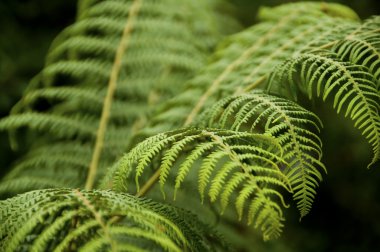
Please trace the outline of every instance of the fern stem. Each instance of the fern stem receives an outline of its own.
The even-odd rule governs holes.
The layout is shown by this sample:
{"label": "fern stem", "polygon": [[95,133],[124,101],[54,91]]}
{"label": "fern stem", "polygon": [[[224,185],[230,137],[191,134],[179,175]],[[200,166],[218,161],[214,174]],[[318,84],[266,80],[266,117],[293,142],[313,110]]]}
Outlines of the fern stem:
{"label": "fern stem", "polygon": [[101,228],[102,228],[103,232],[109,243],[111,248],[111,251],[117,251],[115,247],[116,247],[110,234],[108,226],[104,221],[100,212],[96,210],[94,205],[92,205],[90,201],[77,189],[75,189],[74,192],[74,194],[87,209],[91,212]]}
{"label": "fern stem", "polygon": [[217,90],[221,83],[225,80],[228,75],[232,72],[240,65],[245,62],[247,58],[248,58],[268,40],[274,34],[276,34],[277,30],[284,26],[291,20],[297,16],[295,11],[282,18],[282,20],[255,43],[241,54],[238,58],[226,67],[220,75],[215,79],[207,90],[200,98],[195,106],[186,119],[184,126],[189,126],[201,110],[205,104],[208,98]]}
{"label": "fern stem", "polygon": [[[208,136],[224,150],[234,162],[238,163],[242,169],[242,172],[247,175],[251,176],[251,185],[255,188],[256,194],[257,195],[265,195],[262,188],[261,188],[253,174],[252,175],[249,169],[248,165],[240,160],[237,154],[234,150],[233,151],[229,145],[230,144],[226,144],[221,137],[217,135],[213,132],[208,132],[204,131],[204,134]],[[289,181],[282,181],[286,183],[287,187],[286,189],[290,192],[294,192],[290,185]],[[281,203],[282,203],[284,207],[288,207],[285,202],[283,198],[280,197]]]}
{"label": "fern stem", "polygon": [[[240,65],[258,49],[274,34],[278,31],[277,30],[284,26],[291,20],[297,16],[295,11],[286,16],[284,16],[280,22],[266,33],[263,37],[246,50],[234,61],[225,68],[221,74],[215,79],[207,90],[200,98],[186,119],[183,126],[185,127],[190,125],[201,110],[205,104],[207,100],[218,88],[220,84],[224,81],[226,77]],[[158,169],[149,179],[142,187],[142,189],[135,196],[144,196],[157,181],[160,176],[160,169]]]}
{"label": "fern stem", "polygon": [[[321,22],[322,23],[317,23],[316,25],[306,29],[295,36],[279,47],[278,47],[273,51],[263,60],[256,66],[255,66],[250,74],[244,78],[243,83],[249,83],[255,75],[259,73],[259,70],[264,66],[269,63],[275,58],[285,51],[293,45],[305,38],[309,34],[317,32],[319,28],[322,28],[324,24]],[[245,88],[244,87],[244,91],[248,91],[253,89],[260,84],[265,81],[269,74],[270,73],[267,73],[259,78],[254,82],[250,84]],[[295,53],[298,51],[294,52]]]}
{"label": "fern stem", "polygon": [[88,9],[88,8],[91,4],[91,0],[79,0],[77,6],[77,14],[76,19],[79,20],[82,16],[86,9]]}
{"label": "fern stem", "polygon": [[[329,42],[318,47],[313,49],[312,52],[315,51],[317,51],[323,49],[329,49],[333,47],[335,45],[342,40],[334,40],[330,42]],[[350,39],[354,38],[356,34],[360,32],[361,26],[360,26],[346,36],[344,39],[350,40]],[[380,32],[380,29],[376,30],[370,32]]]}
{"label": "fern stem", "polygon": [[137,197],[141,197],[145,195],[146,195],[149,191],[154,185],[158,180],[160,176],[160,169],[157,169],[156,171],[142,187],[136,194]]}
{"label": "fern stem", "polygon": [[97,133],[95,145],[94,150],[89,169],[85,187],[87,190],[91,190],[93,187],[102,150],[104,143],[105,134],[110,115],[112,101],[116,88],[118,80],[119,73],[122,65],[122,60],[125,53],[128,47],[128,44],[136,17],[138,13],[141,6],[142,0],[135,0],[131,6],[124,30],[118,47],[116,53],[114,62],[111,71],[108,87],[107,93],[105,98],[99,125]]}
{"label": "fern stem", "polygon": [[250,91],[254,89],[260,84],[267,80],[268,75],[263,75],[254,82],[248,85],[243,89],[240,89],[235,92],[234,95],[238,95],[249,92]]}

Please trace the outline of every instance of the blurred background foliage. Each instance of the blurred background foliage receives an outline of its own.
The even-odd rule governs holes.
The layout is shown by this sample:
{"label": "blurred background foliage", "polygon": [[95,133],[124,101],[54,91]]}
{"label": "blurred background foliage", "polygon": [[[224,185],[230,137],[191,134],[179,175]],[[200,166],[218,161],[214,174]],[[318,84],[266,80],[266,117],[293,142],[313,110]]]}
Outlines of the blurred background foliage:
{"label": "blurred background foliage", "polygon": [[[315,104],[313,109],[319,114],[326,127],[321,135],[324,142],[324,160],[329,172],[319,190],[311,213],[299,223],[296,208],[289,209],[284,233],[280,240],[263,243],[259,237],[252,237],[251,247],[253,251],[342,251],[349,252],[380,251],[380,167],[369,170],[365,168],[370,159],[370,149],[350,123],[342,115],[337,115],[328,106],[321,104]],[[62,29],[75,20],[76,10],[76,0],[0,0],[0,118],[8,114],[12,106],[17,102],[30,79],[42,68],[47,51],[52,40]],[[278,0],[230,0],[237,8],[238,17],[245,26],[249,26],[254,23],[257,10],[260,5],[266,5],[271,6],[292,1]],[[379,0],[342,0],[337,2],[342,3],[351,7],[364,19],[372,15],[380,15],[380,9]],[[19,153],[11,152],[6,133],[0,131],[0,176],[4,174],[11,163]]]}

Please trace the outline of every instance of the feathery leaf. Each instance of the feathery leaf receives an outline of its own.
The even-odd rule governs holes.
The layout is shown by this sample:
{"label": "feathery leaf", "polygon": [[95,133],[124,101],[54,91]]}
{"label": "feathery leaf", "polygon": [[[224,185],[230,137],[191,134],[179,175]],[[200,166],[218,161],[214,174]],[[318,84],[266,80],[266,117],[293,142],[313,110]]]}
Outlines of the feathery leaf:
{"label": "feathery leaf", "polygon": [[[343,108],[345,111],[345,116],[351,118],[354,122],[354,126],[361,130],[364,135],[373,148],[374,155],[372,161],[369,166],[373,165],[380,160],[380,118],[379,114],[380,108],[380,95],[377,88],[377,81],[367,67],[340,60],[338,54],[325,50],[318,51],[311,53],[304,53],[297,57],[286,62],[274,72],[272,79],[272,84],[295,86],[300,90],[306,93],[311,100],[315,93],[317,97],[321,96],[324,102],[329,96],[333,96],[333,106],[339,113]],[[293,92],[294,96],[298,95]]]}
{"label": "feathery leaf", "polygon": [[[281,147],[272,137],[262,135],[226,130],[189,128],[156,135],[138,144],[130,153],[126,154],[110,172],[112,173],[113,187],[116,191],[131,191],[128,187],[129,177],[134,176],[138,186],[148,172],[148,167],[153,170],[157,169],[160,173],[158,178],[162,189],[166,182],[168,175],[172,174],[175,178],[175,191],[179,190],[183,181],[190,170],[196,169],[198,174],[198,190],[201,198],[204,199],[207,193],[212,202],[220,199],[222,213],[229,203],[232,197],[236,197],[236,207],[241,220],[246,204],[248,208],[248,223],[253,223],[263,231],[264,240],[278,237],[282,228],[283,214],[279,202],[285,205],[281,191],[290,190],[289,182],[279,167],[284,164]],[[146,189],[137,186],[137,191]]]}
{"label": "feathery leaf", "polygon": [[128,195],[109,191],[82,191],[75,189],[48,189],[29,192],[0,202],[0,247],[2,251],[65,251],[69,250],[84,251],[151,251],[155,250],[172,251],[214,251],[219,246],[225,245],[220,236],[211,229],[197,220],[192,214],[177,208]]}
{"label": "feathery leaf", "polygon": [[[40,149],[45,151],[31,152],[18,163],[16,176],[8,175],[4,181],[8,186],[1,188],[0,193],[14,194],[28,188],[34,189],[47,188],[45,182],[38,185],[38,181],[61,180],[57,185],[64,183],[66,187],[82,187],[87,179],[86,188],[91,189],[110,164],[126,150],[129,137],[139,128],[143,126],[149,113],[157,104],[178,92],[178,87],[203,66],[210,51],[221,36],[238,28],[230,14],[217,10],[221,0],[209,1],[166,0],[162,1],[122,0],[108,0],[106,1],[84,1],[77,20],[74,24],[66,28],[54,41],[48,54],[45,67],[29,86],[20,102],[14,107],[11,115],[0,121],[0,130],[7,129],[16,134],[19,128],[28,128],[27,142],[21,136],[12,140],[33,150]],[[65,160],[50,152],[46,146],[65,144],[70,143],[83,150],[76,153],[66,149],[62,154]],[[34,167],[30,165],[23,172],[20,167],[27,167],[20,162],[32,163],[27,159],[39,160],[45,165]],[[16,190],[21,181],[25,182],[32,173],[38,174],[30,184]],[[88,161],[74,167],[70,165],[76,161],[82,152],[87,154],[81,158]],[[57,176],[57,170],[66,168],[70,170],[66,178],[64,171]],[[223,31],[219,22],[230,22]],[[78,178],[73,178],[76,167]],[[13,191],[1,191],[7,188]]]}
{"label": "feathery leaf", "polygon": [[286,99],[266,94],[263,91],[257,90],[245,94],[228,97],[223,99],[207,110],[204,113],[199,121],[204,123],[208,127],[214,127],[240,131],[258,132],[273,136],[278,140],[284,151],[283,157],[288,164],[287,168],[284,168],[284,173],[288,178],[294,192],[293,198],[297,201],[297,205],[301,214],[301,218],[309,212],[315,195],[315,189],[322,179],[322,175],[321,171],[326,172],[325,166],[321,163],[322,151],[322,143],[317,134],[320,130],[321,122],[317,116],[303,108],[299,105]]}

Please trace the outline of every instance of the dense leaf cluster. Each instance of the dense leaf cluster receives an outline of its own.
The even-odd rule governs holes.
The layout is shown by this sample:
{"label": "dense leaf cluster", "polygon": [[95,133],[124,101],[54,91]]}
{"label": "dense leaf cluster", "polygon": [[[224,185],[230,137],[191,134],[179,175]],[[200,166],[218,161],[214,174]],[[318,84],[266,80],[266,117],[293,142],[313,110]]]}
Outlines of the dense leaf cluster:
{"label": "dense leaf cluster", "polygon": [[[0,202],[0,248],[5,251],[44,251],[48,250],[119,251],[198,251],[225,250],[229,247],[215,230],[202,223],[219,211],[225,218],[243,221],[260,230],[265,240],[276,238],[282,233],[287,198],[292,196],[303,218],[310,210],[319,184],[327,170],[322,161],[321,121],[318,116],[305,108],[320,97],[338,112],[344,111],[372,147],[374,155],[370,166],[378,166],[380,158],[380,20],[377,16],[361,22],[353,11],[338,4],[305,2],[260,9],[258,23],[242,31],[233,14],[233,8],[221,0],[202,1],[172,0],[83,0],[79,2],[77,21],[64,30],[52,44],[44,69],[33,79],[20,102],[14,107],[10,116],[0,120],[0,129],[9,130],[12,146],[16,148],[21,145],[29,150],[0,182],[0,196],[7,199]],[[160,203],[168,197],[176,199],[175,204],[198,212],[198,217],[182,209]],[[236,214],[229,208],[235,204]],[[142,195],[154,200],[140,199]]]}

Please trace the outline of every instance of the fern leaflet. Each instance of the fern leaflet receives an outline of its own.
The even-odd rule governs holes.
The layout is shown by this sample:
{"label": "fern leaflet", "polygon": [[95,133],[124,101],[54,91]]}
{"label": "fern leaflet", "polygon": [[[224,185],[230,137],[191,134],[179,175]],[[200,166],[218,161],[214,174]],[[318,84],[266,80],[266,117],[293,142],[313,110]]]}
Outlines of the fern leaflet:
{"label": "fern leaflet", "polygon": [[247,206],[248,223],[254,223],[256,228],[260,228],[263,232],[264,240],[278,237],[282,228],[283,214],[278,201],[285,205],[281,191],[286,190],[291,191],[289,182],[279,167],[285,162],[281,157],[281,148],[273,138],[266,136],[255,134],[224,130],[204,130],[191,128],[159,134],[146,140],[139,144],[121,159],[112,171],[113,187],[116,191],[128,191],[128,177],[134,176],[137,186],[137,191],[140,190],[139,184],[141,179],[147,172],[148,167],[160,169],[159,182],[161,190],[165,196],[164,188],[169,174],[175,174],[175,186],[174,199],[184,180],[192,170],[196,169],[198,174],[198,191],[203,202],[206,192],[212,202],[220,199],[222,213],[229,203],[231,197],[235,197],[235,204],[240,220]]}
{"label": "fern leaflet", "polygon": [[319,133],[321,122],[317,116],[291,101],[266,94],[262,91],[257,90],[244,94],[230,97],[223,99],[207,110],[199,121],[207,122],[205,126],[229,129],[236,131],[240,131],[259,132],[276,137],[283,148],[284,154],[283,158],[288,162],[288,167],[283,171],[288,178],[294,192],[293,197],[296,201],[302,217],[306,215],[310,210],[316,192],[315,190],[322,178],[321,170],[326,172],[325,166],[321,163],[322,149],[322,142],[315,132]]}
{"label": "fern leaflet", "polygon": [[[75,23],[64,30],[54,41],[48,54],[45,67],[29,86],[23,98],[14,108],[10,116],[0,121],[0,130],[11,130],[17,138],[12,141],[36,149],[47,150],[46,146],[57,146],[72,143],[77,149],[83,147],[82,151],[75,153],[62,147],[62,155],[67,159],[48,160],[58,155],[32,151],[15,165],[15,171],[4,179],[5,185],[1,193],[16,193],[31,189],[47,188],[45,182],[38,185],[38,181],[45,181],[62,179],[57,185],[64,183],[66,187],[77,187],[80,180],[84,187],[87,176],[86,188],[90,190],[104,173],[106,168],[125,151],[130,136],[146,123],[147,116],[155,105],[178,91],[178,86],[195,73],[205,62],[207,55],[218,39],[225,33],[238,28],[232,18],[215,9],[219,4],[219,0],[210,2],[200,1],[179,1],[167,0],[163,1],[123,0],[91,1],[82,1],[83,6]],[[22,128],[29,129],[27,138],[18,137],[16,130]],[[232,24],[225,30],[221,31],[219,23],[223,18]],[[60,177],[50,175],[65,166],[68,171]],[[44,165],[35,167],[22,164],[22,162],[32,163],[35,159]],[[86,155],[80,157],[88,162],[71,166],[78,158],[81,153]],[[6,188],[15,189],[29,179],[25,178],[31,178],[31,183],[23,185],[19,190],[8,192]],[[178,14],[179,7],[187,10]],[[43,156],[34,157],[32,153]],[[200,27],[197,22],[204,24]],[[75,180],[73,174],[78,176]]]}
{"label": "fern leaflet", "polygon": [[[336,33],[335,27],[341,26],[350,31],[358,27],[357,15],[345,7],[338,8],[337,4],[323,3],[293,3],[268,9],[259,15],[261,22],[241,32],[228,37],[220,44],[210,62],[201,73],[187,83],[183,92],[162,105],[146,127],[141,130],[136,137],[135,143],[141,138],[176,128],[190,125],[197,119],[198,115],[222,97],[247,92],[255,88],[265,88],[270,75],[277,65],[281,64],[290,57],[298,54],[315,41],[319,41],[326,37],[334,36],[334,39],[342,39],[346,33]],[[347,16],[356,21],[347,20]]]}
{"label": "fern leaflet", "polygon": [[0,223],[0,247],[2,251],[65,251],[73,249],[79,251],[150,251],[154,250],[175,251],[213,251],[219,246],[226,246],[217,233],[198,221],[193,215],[180,209],[127,195],[108,191],[84,191],[69,189],[48,189],[29,192],[1,202],[0,207],[1,218]]}
{"label": "fern leaflet", "polygon": [[[272,79],[272,85],[276,85],[277,81],[283,85],[297,86],[308,95],[311,100],[316,89],[316,96],[322,96],[324,101],[330,96],[334,97],[333,102],[333,106],[339,113],[345,106],[345,116],[349,116],[355,123],[355,127],[362,130],[362,133],[373,147],[374,156],[369,166],[375,164],[380,158],[380,118],[379,114],[380,106],[380,95],[377,89],[377,82],[372,74],[368,72],[366,67],[348,62],[341,61],[336,53],[325,51],[326,50],[312,53],[304,53],[300,56],[290,60],[285,63],[274,72]],[[293,88],[292,92],[294,97],[296,89]]]}

